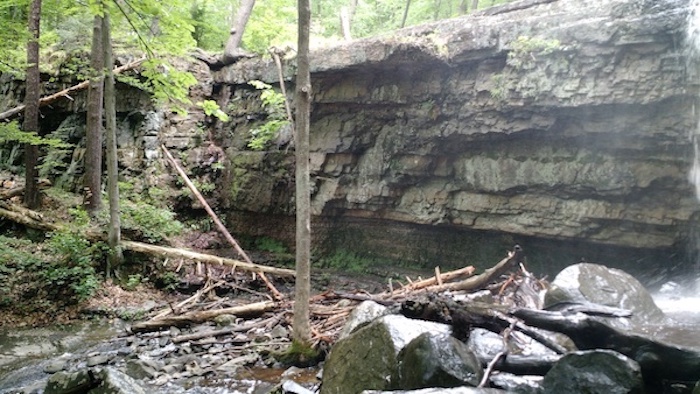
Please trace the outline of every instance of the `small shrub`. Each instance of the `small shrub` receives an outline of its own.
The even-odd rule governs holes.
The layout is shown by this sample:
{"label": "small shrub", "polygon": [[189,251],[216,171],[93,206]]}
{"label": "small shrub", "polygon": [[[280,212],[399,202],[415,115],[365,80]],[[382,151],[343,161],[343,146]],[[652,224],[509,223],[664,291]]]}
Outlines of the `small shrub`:
{"label": "small shrub", "polygon": [[255,247],[259,250],[267,252],[279,254],[283,254],[288,253],[287,249],[280,241],[267,237],[260,237],[255,240]]}
{"label": "small shrub", "polygon": [[124,284],[124,288],[129,291],[133,291],[143,282],[147,280],[140,274],[133,274],[128,276],[126,283]]}
{"label": "small shrub", "polygon": [[180,283],[180,279],[177,273],[171,271],[167,271],[157,276],[155,283],[159,288],[164,289],[171,291],[175,290]]}
{"label": "small shrub", "polygon": [[150,204],[143,202],[136,203],[128,201],[124,201],[122,205],[122,225],[124,229],[128,229],[136,232],[140,234],[149,242],[154,243],[161,241],[168,237],[180,234],[184,228],[183,224],[175,218],[175,214],[171,211],[166,209],[158,208]]}
{"label": "small shrub", "polygon": [[373,263],[371,259],[365,258],[360,256],[354,252],[352,252],[345,250],[340,250],[331,255],[321,258],[318,263],[321,268],[327,268],[340,270],[357,273],[366,273],[368,269]]}
{"label": "small shrub", "polygon": [[248,147],[254,150],[264,150],[276,138],[282,128],[288,125],[289,121],[286,116],[285,103],[286,98],[283,94],[275,91],[272,86],[261,81],[253,80],[248,83],[261,91],[261,95],[262,105],[267,114],[267,121],[260,126],[251,130],[251,139],[249,140]]}
{"label": "small shrub", "polygon": [[67,296],[69,300],[73,298],[81,301],[93,295],[99,285],[100,281],[92,262],[100,259],[107,247],[101,243],[91,243],[79,235],[68,231],[52,232],[49,242],[49,251],[53,258],[40,272],[41,276],[57,295]]}

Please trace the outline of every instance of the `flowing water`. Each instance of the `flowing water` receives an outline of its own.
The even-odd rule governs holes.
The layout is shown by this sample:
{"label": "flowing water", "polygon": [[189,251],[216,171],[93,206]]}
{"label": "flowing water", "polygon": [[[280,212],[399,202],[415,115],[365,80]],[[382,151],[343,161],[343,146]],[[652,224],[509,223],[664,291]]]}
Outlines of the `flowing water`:
{"label": "flowing water", "polygon": [[[700,223],[698,223],[689,231],[692,238],[688,255],[696,261],[691,266],[691,271],[683,273],[682,278],[674,277],[664,283],[653,295],[655,302],[664,312],[682,325],[693,326],[700,326],[700,230]],[[700,0],[691,0],[689,4],[691,12],[689,13],[685,40],[685,51],[688,88],[697,91],[700,84]],[[690,183],[694,186],[696,198],[700,207],[700,114],[696,104],[700,102],[700,92],[693,107],[693,116],[697,122],[696,126],[688,131],[689,141],[693,150],[693,158],[688,177]]]}

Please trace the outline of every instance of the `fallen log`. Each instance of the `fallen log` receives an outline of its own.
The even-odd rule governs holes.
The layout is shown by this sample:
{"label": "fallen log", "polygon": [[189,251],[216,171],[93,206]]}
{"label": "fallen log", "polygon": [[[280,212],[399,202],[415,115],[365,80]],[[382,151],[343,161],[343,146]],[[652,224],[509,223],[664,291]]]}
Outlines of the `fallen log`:
{"label": "fallen log", "polygon": [[202,323],[221,315],[225,314],[229,314],[241,317],[259,316],[265,312],[272,310],[278,307],[277,303],[270,301],[264,301],[245,305],[214,310],[190,312],[176,316],[169,316],[162,318],[136,323],[131,326],[131,331],[135,333],[155,331],[170,327],[182,327]]}
{"label": "fallen log", "polygon": [[253,272],[266,273],[274,274],[280,276],[295,276],[295,270],[260,265],[239,260],[232,259],[190,251],[189,250],[172,248],[131,241],[122,241],[121,245],[126,250],[164,257],[183,258],[206,263],[225,265],[231,266],[235,268]]}
{"label": "fallen log", "polygon": [[[697,341],[697,332],[686,327],[673,327],[664,332],[663,327],[658,325],[631,325],[627,322],[616,327],[614,322],[618,321],[625,322],[619,318],[591,316],[581,312],[570,314],[541,310],[520,309],[513,311],[512,315],[519,318],[529,325],[562,333],[570,337],[580,350],[601,349],[610,349],[630,357],[639,363],[645,380],[664,380],[696,381],[700,373],[700,346]],[[692,338],[691,343],[680,343],[685,338],[686,342]]]}
{"label": "fallen log", "polygon": [[[227,229],[190,179],[182,167],[177,162],[165,146],[161,144],[161,148],[165,154],[169,162],[175,169],[188,187],[202,205],[226,240],[231,244],[240,256],[249,264],[253,264],[252,261],[244,250],[240,246]],[[257,271],[261,278],[273,295],[275,299],[280,300],[284,298],[282,295],[262,271]]]}
{"label": "fallen log", "polygon": [[0,200],[5,200],[17,196],[24,194],[25,188],[24,186],[19,186],[21,187],[17,187],[9,189],[5,191],[0,192]]}
{"label": "fallen log", "polygon": [[[73,92],[87,88],[90,82],[91,81],[87,80],[58,92],[44,97],[39,100],[39,105],[40,107],[48,104],[62,97],[70,97],[69,94]],[[5,120],[24,111],[26,105],[22,104],[13,108],[0,113],[0,120]],[[124,71],[135,68],[146,60],[144,57],[140,59],[118,67],[114,68],[113,73],[118,74]]]}
{"label": "fallen log", "polygon": [[[549,355],[527,356],[510,354],[504,357],[501,357],[493,363],[493,369],[498,371],[511,373],[518,375],[535,375],[544,376],[562,356],[560,355]],[[485,367],[489,365],[494,359],[477,356],[481,364]]]}
{"label": "fallen log", "polygon": [[[240,269],[248,271],[269,273],[281,276],[295,276],[295,270],[265,266],[238,260],[194,252],[188,250],[154,245],[133,241],[123,240],[120,245],[126,250],[143,253],[154,256],[182,258],[200,262],[224,265],[228,265]],[[64,226],[48,222],[40,213],[22,207],[16,204],[11,204],[3,201],[0,208],[0,217],[10,220],[28,227],[44,231],[61,231],[67,228]],[[93,240],[99,240],[103,241],[107,238],[104,233],[93,231],[88,231],[84,233],[86,238]]]}

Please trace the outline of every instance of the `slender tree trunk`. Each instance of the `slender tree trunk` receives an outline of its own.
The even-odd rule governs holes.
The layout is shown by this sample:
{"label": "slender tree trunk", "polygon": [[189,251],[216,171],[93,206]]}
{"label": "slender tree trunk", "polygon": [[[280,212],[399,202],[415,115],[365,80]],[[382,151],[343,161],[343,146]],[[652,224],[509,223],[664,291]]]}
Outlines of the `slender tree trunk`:
{"label": "slender tree trunk", "polygon": [[[23,125],[24,131],[39,133],[39,111],[40,89],[39,56],[40,20],[42,0],[32,0],[28,21],[28,29],[30,34],[30,38],[27,44],[27,58],[25,108],[25,117]],[[41,205],[40,192],[38,185],[38,172],[37,167],[39,156],[39,149],[37,145],[26,144],[25,147],[25,190],[24,201],[26,206],[31,209],[36,209]]]}
{"label": "slender tree trunk", "polygon": [[403,18],[402,16],[401,28],[404,28],[406,23],[409,10],[411,2],[411,0],[406,0],[406,5],[404,11]]}
{"label": "slender tree trunk", "polygon": [[478,8],[478,6],[479,0],[472,0],[472,2],[471,6],[472,12],[476,12]]}
{"label": "slender tree trunk", "polygon": [[105,68],[104,57],[104,49],[102,43],[102,17],[95,15],[94,20],[91,53],[91,70],[92,74],[88,91],[86,135],[85,169],[84,186],[84,204],[89,213],[93,213],[101,208],[102,144],[102,114],[104,81],[103,74]]}
{"label": "slender tree trunk", "polygon": [[460,1],[459,10],[459,14],[462,15],[467,14],[468,12],[468,0],[462,0]]}
{"label": "slender tree trunk", "polygon": [[114,75],[112,71],[113,62],[110,20],[109,13],[105,11],[102,21],[102,42],[104,50],[105,73],[105,80],[104,95],[106,130],[107,154],[107,183],[109,203],[110,219],[108,234],[108,242],[110,249],[109,261],[106,273],[109,277],[111,269],[116,269],[121,263],[123,257],[120,243],[121,233],[119,209],[118,167],[116,133],[116,104]]}
{"label": "slender tree trunk", "polygon": [[296,190],[296,268],[295,299],[293,311],[293,339],[304,344],[309,344],[311,339],[311,329],[309,319],[310,276],[310,244],[311,238],[310,225],[309,139],[311,88],[309,62],[309,48],[310,4],[309,0],[298,0],[298,44],[296,88],[296,130],[295,134],[296,170],[295,176]]}
{"label": "slender tree trunk", "polygon": [[224,49],[223,64],[229,64],[235,62],[238,57],[237,55],[244,31],[255,4],[255,0],[241,0],[234,23],[230,31],[230,35]]}
{"label": "slender tree trunk", "polygon": [[352,38],[351,30],[352,22],[357,6],[359,0],[350,0],[350,5],[346,7],[341,7],[340,14],[341,29],[345,40],[351,40]]}

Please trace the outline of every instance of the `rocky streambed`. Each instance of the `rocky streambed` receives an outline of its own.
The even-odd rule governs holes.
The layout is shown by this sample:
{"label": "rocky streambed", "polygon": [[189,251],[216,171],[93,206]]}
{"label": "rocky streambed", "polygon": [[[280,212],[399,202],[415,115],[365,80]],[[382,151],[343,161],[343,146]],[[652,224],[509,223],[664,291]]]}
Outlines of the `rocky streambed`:
{"label": "rocky streambed", "polygon": [[[130,333],[130,325],[120,320],[78,323],[73,329],[56,328],[17,330],[3,336],[2,367],[0,371],[0,393],[92,393],[102,392],[131,394],[148,392],[167,393],[255,393],[270,392],[283,385],[311,389],[318,386],[317,369],[286,368],[274,359],[273,353],[280,352],[290,345],[289,332],[286,323],[275,316],[244,321],[231,315],[220,315],[213,321],[184,328],[171,327],[163,330],[143,333]],[[137,313],[148,313],[146,309],[142,309]]]}
{"label": "rocky streambed", "polygon": [[[545,290],[533,292],[521,271],[505,275],[479,292],[450,291],[417,293],[394,303],[370,294],[335,300],[334,310],[353,310],[344,322],[324,363],[311,368],[286,368],[273,356],[290,345],[288,313],[273,312],[249,320],[224,314],[209,322],[132,334],[130,326],[118,320],[108,324],[85,323],[73,331],[21,330],[4,336],[0,353],[0,393],[298,393],[422,393],[480,393],[503,392],[528,393],[643,393],[697,393],[696,381],[700,380],[700,329],[693,323],[678,324],[662,312],[639,282],[623,272],[595,264],[578,264],[563,270]],[[567,334],[535,327],[533,318],[516,310],[545,314],[549,322],[563,322]],[[487,306],[480,322],[464,315],[475,305]],[[538,303],[545,309],[517,307],[521,302]],[[577,322],[589,324],[581,330]],[[532,324],[531,331],[522,328]]]}

